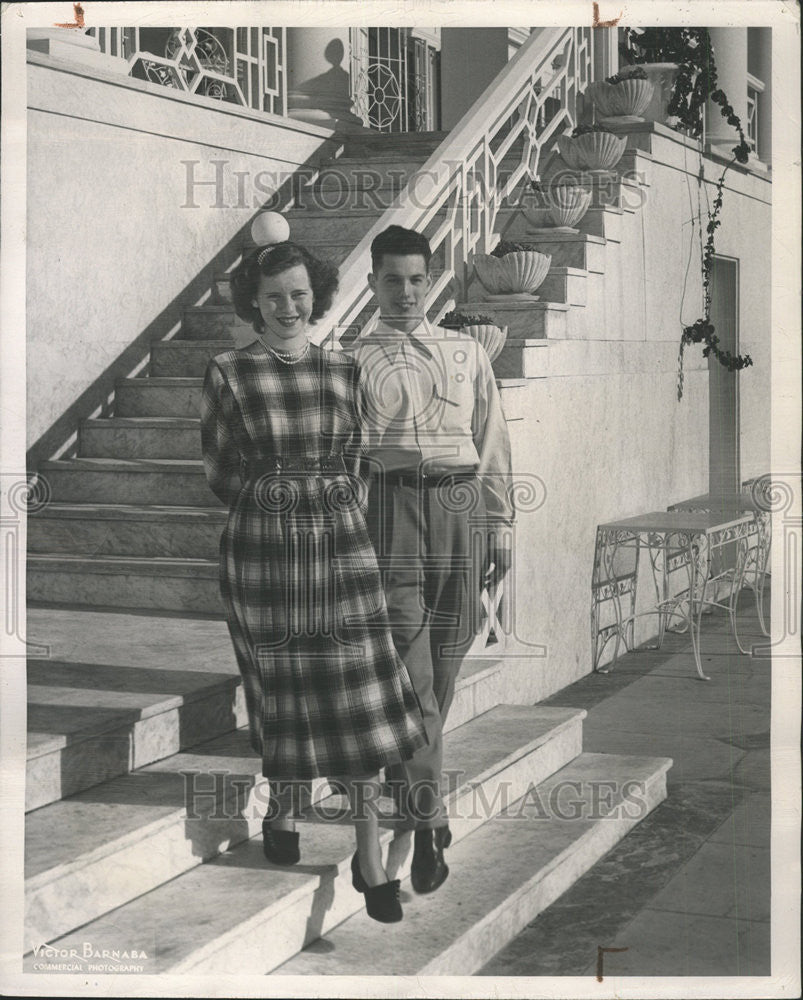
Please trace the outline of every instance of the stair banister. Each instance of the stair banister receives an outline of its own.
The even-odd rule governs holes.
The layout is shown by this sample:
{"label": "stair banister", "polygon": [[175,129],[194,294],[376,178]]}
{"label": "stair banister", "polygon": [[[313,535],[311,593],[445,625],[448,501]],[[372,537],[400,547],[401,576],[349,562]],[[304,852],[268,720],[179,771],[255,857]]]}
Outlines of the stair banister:
{"label": "stair banister", "polygon": [[[589,28],[545,28],[533,33],[378,220],[363,237],[341,267],[341,293],[332,310],[316,328],[315,340],[333,348],[372,298],[366,279],[371,241],[390,224],[422,230],[444,209],[447,216],[429,240],[434,254],[444,248],[444,269],[437,277],[428,296],[428,309],[451,283],[465,287],[473,252],[489,252],[498,240],[494,227],[500,206],[528,175],[536,176],[542,150],[548,148],[556,134],[575,123],[576,94],[588,83],[593,57],[593,30]],[[521,156],[509,175],[500,175],[501,162],[520,140],[523,144]],[[415,198],[416,176],[431,185],[431,196],[424,207]]]}

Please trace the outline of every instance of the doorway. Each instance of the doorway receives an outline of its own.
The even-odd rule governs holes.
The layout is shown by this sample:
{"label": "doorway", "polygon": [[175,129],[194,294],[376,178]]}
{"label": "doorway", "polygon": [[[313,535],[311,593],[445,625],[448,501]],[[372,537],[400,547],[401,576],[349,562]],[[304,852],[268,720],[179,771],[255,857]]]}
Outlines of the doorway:
{"label": "doorway", "polygon": [[[713,494],[738,493],[740,488],[739,410],[738,373],[729,371],[710,355],[709,360],[709,492]],[[739,262],[736,258],[714,256],[711,276],[711,296],[710,317],[721,349],[735,355],[739,354]]]}

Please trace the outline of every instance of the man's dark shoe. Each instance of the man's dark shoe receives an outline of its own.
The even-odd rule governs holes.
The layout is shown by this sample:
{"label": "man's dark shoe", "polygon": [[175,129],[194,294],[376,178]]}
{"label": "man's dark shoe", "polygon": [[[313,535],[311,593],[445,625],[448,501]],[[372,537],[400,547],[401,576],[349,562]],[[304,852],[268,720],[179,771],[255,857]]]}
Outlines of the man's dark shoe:
{"label": "man's dark shoe", "polygon": [[414,850],[411,871],[411,884],[417,894],[426,894],[435,891],[446,879],[449,873],[449,869],[444,860],[443,851],[450,845],[452,837],[448,825],[431,830],[416,830],[414,836]]}

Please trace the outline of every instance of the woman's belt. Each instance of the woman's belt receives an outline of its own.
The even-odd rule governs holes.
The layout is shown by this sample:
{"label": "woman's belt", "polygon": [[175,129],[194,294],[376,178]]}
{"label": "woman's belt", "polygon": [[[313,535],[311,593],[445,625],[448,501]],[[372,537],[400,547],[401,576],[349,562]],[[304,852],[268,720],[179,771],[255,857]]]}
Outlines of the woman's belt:
{"label": "woman's belt", "polygon": [[342,474],[348,471],[342,453],[324,456],[295,455],[281,456],[262,456],[244,462],[244,473],[246,481],[253,482],[267,475],[302,473],[327,474]]}

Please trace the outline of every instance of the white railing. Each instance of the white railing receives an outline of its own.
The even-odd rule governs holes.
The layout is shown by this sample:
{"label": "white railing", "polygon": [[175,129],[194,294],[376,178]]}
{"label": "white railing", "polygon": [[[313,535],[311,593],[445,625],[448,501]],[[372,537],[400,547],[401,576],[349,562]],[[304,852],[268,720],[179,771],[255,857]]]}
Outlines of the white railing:
{"label": "white railing", "polygon": [[100,27],[88,29],[87,33],[96,37],[101,51],[127,61],[129,75],[170,88],[284,116],[287,109],[285,59],[285,28],[226,28],[176,27],[172,28]]}
{"label": "white railing", "polygon": [[449,286],[457,293],[466,288],[473,253],[489,253],[500,239],[495,229],[499,209],[528,178],[536,178],[542,153],[550,148],[558,134],[575,125],[577,96],[590,82],[593,63],[593,28],[547,28],[534,32],[488,88],[350,254],[340,269],[341,296],[316,331],[316,340],[334,347],[368,305],[372,294],[367,284],[365,261],[375,236],[392,223],[428,233],[433,256],[442,256],[443,268],[433,283],[427,302],[428,310]]}

